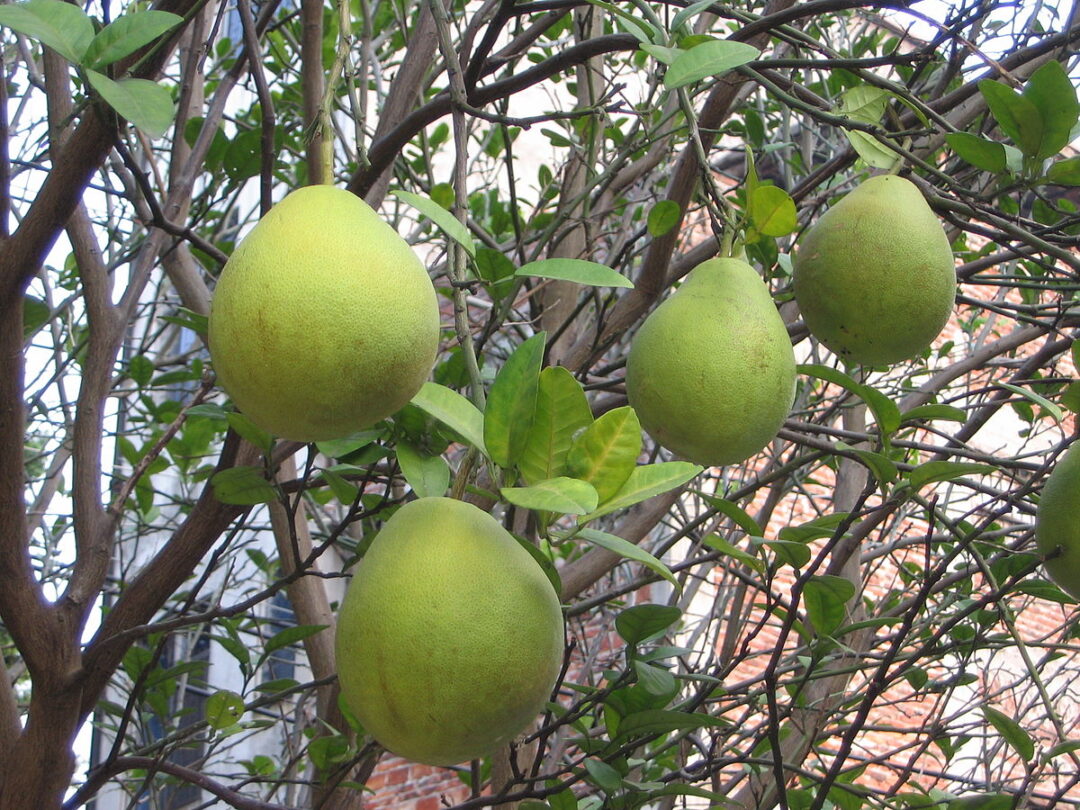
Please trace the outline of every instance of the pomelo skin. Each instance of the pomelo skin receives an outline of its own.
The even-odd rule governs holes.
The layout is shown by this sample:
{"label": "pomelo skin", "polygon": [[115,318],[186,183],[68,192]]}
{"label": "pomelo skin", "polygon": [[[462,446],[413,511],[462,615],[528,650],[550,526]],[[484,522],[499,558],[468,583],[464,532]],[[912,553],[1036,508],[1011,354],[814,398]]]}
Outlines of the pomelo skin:
{"label": "pomelo skin", "polygon": [[955,301],[956,281],[953,252],[941,224],[915,185],[899,176],[885,175],[870,177],[823,214],[803,235],[793,261],[794,294],[809,331],[840,358],[852,364],[880,365],[896,363],[918,355],[935,339],[947,322]]}
{"label": "pomelo skin", "polygon": [[536,560],[489,514],[466,502],[431,496],[404,505],[386,522],[360,563],[339,611],[336,634],[336,655],[342,698],[364,727],[385,748],[405,758],[432,765],[449,765],[488,755],[521,733],[545,706],[563,662],[564,636],[561,606],[554,590]]}
{"label": "pomelo skin", "polygon": [[649,315],[635,336],[627,360],[626,381],[628,397],[646,431],[662,446],[696,463],[708,466],[738,463],[755,454],[774,438],[791,408],[795,383],[795,358],[788,333],[765,284],[752,267],[739,259],[717,258],[705,262],[694,269],[678,290]]}
{"label": "pomelo skin", "polygon": [[304,442],[340,438],[368,427],[406,405],[427,378],[435,361],[439,339],[439,313],[435,291],[425,268],[407,243],[360,198],[342,189],[321,185],[296,189],[271,209],[237,246],[216,284],[209,319],[209,347],[218,381],[240,410],[264,430],[283,438]]}
{"label": "pomelo skin", "polygon": [[1044,484],[1037,509],[1035,538],[1038,551],[1045,556],[1044,567],[1049,577],[1063,590],[1075,598],[1080,600],[1080,441],[1075,441],[1057,462]]}

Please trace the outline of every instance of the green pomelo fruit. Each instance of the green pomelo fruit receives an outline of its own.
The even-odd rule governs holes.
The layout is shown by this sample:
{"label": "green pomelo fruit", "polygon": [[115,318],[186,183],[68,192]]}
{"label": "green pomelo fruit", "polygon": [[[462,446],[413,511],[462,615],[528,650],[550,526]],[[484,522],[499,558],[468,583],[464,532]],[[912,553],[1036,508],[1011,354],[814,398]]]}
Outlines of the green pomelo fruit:
{"label": "green pomelo fruit", "polygon": [[1073,443],[1060,459],[1045,481],[1037,510],[1035,539],[1039,552],[1047,557],[1044,567],[1049,577],[1063,590],[1075,598],[1080,599],[1080,440]]}
{"label": "green pomelo fruit", "polygon": [[426,764],[449,765],[488,755],[521,733],[545,706],[562,665],[564,644],[562,612],[555,591],[537,562],[490,514],[459,500],[430,497],[405,504],[383,526],[355,573],[338,615],[336,649],[339,682],[345,703],[380,744],[398,755]]}
{"label": "green pomelo fruit", "polygon": [[370,426],[398,410],[412,398],[429,375],[438,350],[439,312],[434,288],[422,263],[406,242],[362,200],[345,190],[319,185],[294,190],[266,214],[236,248],[216,284],[209,320],[209,346],[217,379],[239,409],[264,430],[289,440],[312,441],[340,438]]}
{"label": "green pomelo fruit", "polygon": [[793,261],[794,293],[807,327],[825,346],[849,363],[880,365],[903,361],[920,353],[938,336],[951,314],[955,298],[956,280],[953,254],[941,224],[915,185],[905,179],[891,175],[870,177],[822,215],[802,238]]}
{"label": "green pomelo fruit", "polygon": [[695,268],[685,282],[644,321],[633,341],[627,361],[626,382],[629,399],[646,431],[661,445],[694,462],[708,466],[738,463],[759,451],[778,433],[794,399],[795,361],[788,333],[765,284],[751,266],[735,258],[711,259]]}

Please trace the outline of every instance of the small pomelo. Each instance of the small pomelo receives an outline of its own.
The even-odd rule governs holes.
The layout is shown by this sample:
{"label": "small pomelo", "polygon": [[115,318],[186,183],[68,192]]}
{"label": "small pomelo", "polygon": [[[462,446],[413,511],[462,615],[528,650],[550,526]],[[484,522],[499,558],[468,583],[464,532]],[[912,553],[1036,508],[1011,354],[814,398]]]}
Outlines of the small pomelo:
{"label": "small pomelo", "polygon": [[264,430],[286,439],[310,441],[340,438],[370,426],[401,408],[415,395],[431,371],[439,344],[439,314],[435,291],[426,270],[409,245],[361,199],[345,190],[319,185],[294,190],[268,212],[236,248],[216,283],[209,320],[209,347],[217,379],[239,409]]}
{"label": "small pomelo", "polygon": [[697,266],[675,293],[649,315],[634,338],[627,360],[626,382],[628,397],[645,430],[661,445],[691,461],[707,466],[738,463],[759,451],[776,436],[790,409],[794,394],[796,366],[790,338],[765,284],[751,265],[733,258],[716,258]]}
{"label": "small pomelo", "polygon": [[1080,441],[1075,441],[1060,459],[1045,481],[1037,510],[1035,539],[1039,552],[1047,557],[1043,566],[1050,578],[1062,589],[1075,598],[1080,599]]}
{"label": "small pomelo", "polygon": [[552,586],[537,562],[491,515],[468,503],[432,496],[405,504],[386,522],[358,566],[338,615],[336,649],[339,682],[345,703],[380,744],[396,754],[425,764],[448,765],[487,755],[522,732],[545,706],[562,665],[564,640],[561,606]]}
{"label": "small pomelo", "polygon": [[917,187],[905,178],[879,174],[864,181],[822,215],[801,238],[793,263],[794,295],[809,331],[844,361],[872,365],[888,364],[906,360],[922,352],[940,334],[952,311],[957,288],[953,252],[941,224]]}

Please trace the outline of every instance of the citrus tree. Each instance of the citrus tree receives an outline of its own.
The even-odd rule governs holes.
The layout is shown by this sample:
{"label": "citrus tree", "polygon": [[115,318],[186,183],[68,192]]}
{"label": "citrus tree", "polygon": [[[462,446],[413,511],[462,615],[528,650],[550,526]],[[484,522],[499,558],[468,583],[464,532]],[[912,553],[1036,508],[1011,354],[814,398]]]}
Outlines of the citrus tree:
{"label": "citrus tree", "polygon": [[[497,518],[528,549],[558,594],[565,620],[566,656],[544,710],[510,743],[457,770],[459,807],[1001,808],[1075,805],[1080,787],[1075,603],[1080,577],[1055,539],[1035,545],[1038,495],[1075,431],[1080,158],[1070,151],[1080,111],[1070,74],[1080,32],[1075,7],[1056,3],[673,2],[324,0],[89,4],[34,0],[1,5],[0,168],[0,809],[92,806],[359,807],[385,752],[338,694],[333,624],[345,582],[385,521],[415,497],[464,498]],[[421,256],[440,299],[441,337],[431,379],[394,415],[346,436],[308,444],[271,435],[229,401],[205,346],[213,288],[237,242],[285,194],[308,184],[330,184],[364,198]],[[876,173],[905,176],[942,224],[955,261],[956,293],[945,330],[912,357],[883,365],[847,364],[808,330],[794,298],[792,272],[804,232],[845,194]],[[749,434],[764,408],[739,393],[758,382],[743,349],[711,364],[733,407],[691,415],[695,429],[675,454],[646,431],[627,396],[627,356],[643,323],[695,267],[719,256],[752,266],[765,290],[756,310],[782,319],[796,359],[794,390],[760,449],[736,461],[690,461],[716,430]],[[709,353],[704,328],[726,341],[738,324],[703,307],[682,315],[657,362],[679,369]],[[1076,478],[1053,500],[1057,526],[1080,525]],[[897,197],[885,237],[916,250]],[[327,235],[316,225],[290,235],[316,260]],[[877,249],[852,239],[843,260],[872,267]],[[288,362],[314,361],[299,338]],[[469,655],[482,663],[494,652],[474,643]],[[1053,582],[1040,564],[1061,559]],[[905,327],[886,316],[881,333]]]}

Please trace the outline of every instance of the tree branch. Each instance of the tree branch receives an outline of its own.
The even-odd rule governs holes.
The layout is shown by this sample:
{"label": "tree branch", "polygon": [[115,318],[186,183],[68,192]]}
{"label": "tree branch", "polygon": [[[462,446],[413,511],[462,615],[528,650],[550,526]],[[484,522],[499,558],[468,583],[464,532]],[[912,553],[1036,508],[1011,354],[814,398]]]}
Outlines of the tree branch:
{"label": "tree branch", "polygon": [[[509,96],[601,54],[636,49],[639,41],[629,34],[615,34],[596,38],[568,48],[530,68],[477,89],[468,99],[470,105],[478,107]],[[369,165],[358,172],[349,182],[348,189],[364,197],[370,202],[381,200],[381,195],[368,193],[380,182],[381,174],[388,169],[401,149],[426,126],[451,112],[452,103],[449,91],[443,91],[426,104],[412,112],[382,135],[378,133],[369,151]]]}
{"label": "tree branch", "polygon": [[[159,608],[185,581],[218,537],[234,519],[245,512],[245,507],[222,503],[215,498],[212,487],[208,481],[195,505],[183,523],[130,585],[125,588],[104,618],[98,631],[86,647],[83,655],[82,692],[82,711],[85,716],[93,710],[100,695],[131,641],[117,643],[114,639],[130,627],[148,623]],[[253,464],[258,462],[261,453],[230,430],[216,469],[221,470],[237,465]]]}
{"label": "tree branch", "polygon": [[115,775],[130,770],[145,770],[151,775],[155,772],[162,772],[197,786],[210,793],[236,810],[294,810],[286,806],[249,797],[225,786],[201,772],[164,759],[132,756],[118,758],[113,761],[112,767],[95,775],[102,785]]}
{"label": "tree branch", "polygon": [[[8,309],[13,301],[22,297],[22,293],[43,262],[74,210],[91,178],[105,160],[115,138],[115,126],[112,115],[103,111],[96,105],[90,105],[84,118],[53,159],[52,167],[24,218],[12,236],[0,244],[0,318],[6,319],[12,316]],[[172,47],[158,47],[133,75],[139,78],[153,79],[158,76],[164,63],[171,54]],[[198,4],[199,0],[163,0],[155,8],[184,16]],[[171,37],[174,44],[183,25]],[[131,59],[118,66],[121,71]]]}
{"label": "tree branch", "polygon": [[[653,239],[649,244],[633,289],[619,299],[606,320],[599,334],[587,333],[567,352],[565,363],[570,369],[583,370],[589,366],[598,349],[605,346],[644,315],[668,285],[667,275],[671,257],[681,233],[681,225],[697,185],[697,178],[702,169],[694,143],[687,143],[676,164],[666,199],[678,204],[680,213],[679,222],[664,234]],[[706,152],[715,140],[720,125],[729,113],[740,89],[747,79],[739,74],[730,74],[717,81],[703,105],[698,120],[702,147]],[[733,38],[762,48],[768,40],[770,27],[766,26],[763,30],[752,29],[751,35],[744,37],[740,31]],[[773,19],[794,4],[794,0],[770,0],[764,18]]]}

